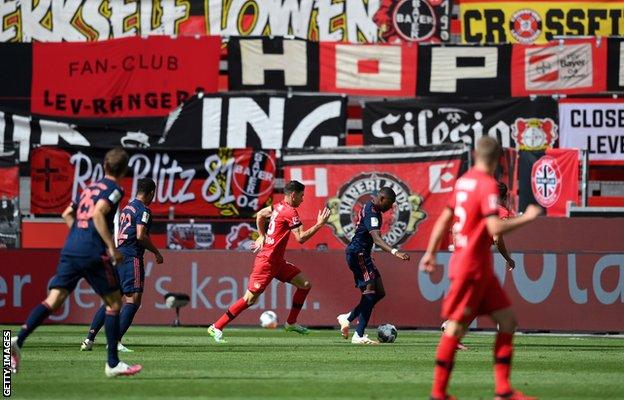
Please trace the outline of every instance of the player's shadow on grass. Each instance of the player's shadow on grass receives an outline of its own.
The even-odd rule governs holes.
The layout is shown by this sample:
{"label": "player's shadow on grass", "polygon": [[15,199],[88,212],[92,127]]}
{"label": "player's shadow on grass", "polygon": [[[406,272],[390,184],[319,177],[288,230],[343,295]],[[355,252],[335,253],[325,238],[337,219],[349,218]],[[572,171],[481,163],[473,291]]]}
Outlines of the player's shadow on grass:
{"label": "player's shadow on grass", "polygon": [[270,376],[264,377],[250,376],[246,377],[242,376],[221,376],[223,375],[211,376],[204,375],[198,376],[151,376],[139,375],[131,379],[133,380],[156,380],[160,381],[167,380],[227,380],[250,381],[277,381],[275,380],[284,381],[300,381],[301,377],[294,377],[290,378],[281,376]]}
{"label": "player's shadow on grass", "polygon": [[516,344],[515,347],[518,348],[561,348],[578,351],[586,351],[605,350],[624,349],[624,344],[609,344],[591,345],[565,344]]}

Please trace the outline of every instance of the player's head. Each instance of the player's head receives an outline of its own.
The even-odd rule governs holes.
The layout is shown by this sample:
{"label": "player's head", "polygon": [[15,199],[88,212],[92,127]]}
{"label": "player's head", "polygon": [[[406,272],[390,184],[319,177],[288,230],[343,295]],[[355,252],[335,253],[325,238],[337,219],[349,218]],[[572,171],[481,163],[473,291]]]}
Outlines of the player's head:
{"label": "player's head", "polygon": [[298,207],[303,201],[305,187],[300,181],[292,180],[285,185],[284,189],[285,201],[293,207]]}
{"label": "player's head", "polygon": [[499,203],[504,204],[507,200],[508,189],[506,185],[502,182],[499,181],[497,182],[499,194]]}
{"label": "player's head", "polygon": [[106,174],[114,177],[119,178],[123,177],[126,173],[129,157],[125,150],[119,147],[117,147],[108,151],[105,155],[104,160],[104,169]]}
{"label": "player's head", "polygon": [[140,178],[137,183],[137,193],[136,197],[140,199],[144,204],[149,205],[152,201],[154,197],[155,193],[156,186],[154,181],[150,178]]}
{"label": "player's head", "polygon": [[501,152],[501,148],[497,140],[489,136],[482,136],[477,142],[475,152],[476,165],[490,173],[491,175],[495,170],[499,160]]}
{"label": "player's head", "polygon": [[375,202],[376,207],[381,211],[385,212],[391,209],[396,199],[396,194],[392,188],[388,187],[382,187],[377,194]]}

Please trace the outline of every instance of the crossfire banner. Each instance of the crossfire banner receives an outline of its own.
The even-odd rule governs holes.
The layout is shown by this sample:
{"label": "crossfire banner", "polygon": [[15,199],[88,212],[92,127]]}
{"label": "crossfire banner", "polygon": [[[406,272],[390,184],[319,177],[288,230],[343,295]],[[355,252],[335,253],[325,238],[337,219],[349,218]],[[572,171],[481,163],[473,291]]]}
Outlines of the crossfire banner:
{"label": "crossfire banner", "polygon": [[599,99],[562,99],[559,103],[560,139],[560,147],[587,150],[589,155],[589,159],[592,164],[611,164],[624,165],[624,99]]}
{"label": "crossfire banner", "polygon": [[549,97],[538,97],[533,100],[526,98],[498,100],[465,101],[461,102],[441,99],[427,99],[373,102],[365,103],[363,118],[364,145],[417,145],[422,146],[446,143],[464,143],[472,147],[481,136],[487,135],[497,138],[503,147],[513,147],[521,149],[543,149],[554,146],[558,137],[557,120],[557,102]]}
{"label": "crossfire banner", "polygon": [[[130,155],[128,174],[122,181],[126,196],[122,204],[135,197],[138,179],[145,177],[152,178],[156,183],[156,196],[150,208],[155,215],[168,215],[171,209],[177,216],[250,217],[258,210],[271,203],[276,169],[275,156],[273,152],[225,149],[184,151],[160,151],[135,149],[128,151]],[[41,147],[33,150],[31,165],[31,211],[36,214],[59,214],[86,186],[104,176],[102,162],[106,149],[93,148],[67,149]]]}
{"label": "crossfire banner", "polygon": [[584,39],[580,40],[567,40],[563,42],[552,42],[545,45],[527,46],[513,46],[512,54],[511,85],[513,96],[524,96],[538,94],[565,94],[598,93],[606,91],[607,71],[607,45],[593,39]]}
{"label": "crossfire banner", "polygon": [[219,37],[183,37],[173,38],[160,36],[144,38],[138,37],[91,43],[33,43],[31,106],[32,113],[55,116],[106,117],[118,117],[163,116],[197,91],[216,92],[218,87],[218,74],[221,41]]}
{"label": "crossfire banner", "polygon": [[567,212],[567,202],[578,204],[579,196],[579,151],[575,149],[549,149],[545,151],[519,151],[519,210],[524,211],[529,204],[538,204],[545,208],[548,216],[565,217]]}
{"label": "crossfire banner", "polygon": [[329,229],[323,229],[302,246],[308,249],[322,248],[341,249],[350,241],[356,228],[358,212],[377,190],[386,186],[391,187],[397,195],[395,207],[385,214],[381,232],[387,243],[408,250],[424,249],[435,220],[445,206],[461,167],[463,157],[467,157],[467,149],[454,145],[425,147],[336,149],[323,151],[285,151],[283,155],[285,181],[298,180],[306,185],[306,200],[298,211],[304,226],[310,226],[316,223],[317,212],[325,206],[333,212],[327,224]]}
{"label": "crossfire banner", "polygon": [[235,148],[273,149],[312,147],[333,147],[345,145],[346,132],[346,111],[347,99],[343,96],[331,96],[270,94],[236,95],[225,95],[195,96],[178,109],[171,113],[166,123],[164,135],[160,142],[160,146],[193,149],[213,149],[222,147]]}
{"label": "crossfire banner", "polygon": [[560,36],[598,36],[602,37],[621,36],[624,32],[624,21],[622,13],[624,2],[620,0],[544,1],[534,1],[460,0],[460,15],[462,26],[462,41],[473,43],[520,43],[525,44],[544,43]]}

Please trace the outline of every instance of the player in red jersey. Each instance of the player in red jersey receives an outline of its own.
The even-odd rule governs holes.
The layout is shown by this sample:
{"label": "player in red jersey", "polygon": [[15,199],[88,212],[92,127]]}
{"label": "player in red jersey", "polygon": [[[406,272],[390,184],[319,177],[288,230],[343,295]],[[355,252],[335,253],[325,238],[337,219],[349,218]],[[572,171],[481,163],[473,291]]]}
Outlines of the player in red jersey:
{"label": "player in red jersey", "polygon": [[441,338],[437,350],[431,399],[454,399],[446,393],[453,364],[457,344],[467,331],[468,324],[478,315],[488,315],[499,327],[494,348],[495,399],[527,400],[536,398],[527,396],[511,387],[510,378],[513,334],[517,324],[508,299],[493,271],[493,262],[490,249],[492,238],[514,230],[535,219],[541,212],[540,207],[532,205],[518,218],[503,220],[498,217],[498,186],[492,175],[498,162],[500,147],[497,141],[490,137],[483,137],[477,142],[475,166],[457,180],[449,205],[441,214],[433,229],[426,252],[420,263],[420,270],[431,273],[436,267],[436,253],[454,215],[458,218],[453,227],[455,235],[455,250],[450,261],[449,277],[451,282],[449,291],[443,303],[442,316],[449,320],[447,328]]}
{"label": "player in red jersey", "polygon": [[304,190],[304,185],[297,181],[290,181],[284,188],[285,197],[283,201],[273,206],[264,208],[257,213],[256,221],[259,234],[254,246],[257,253],[249,280],[248,288],[244,296],[238,300],[212,325],[208,328],[208,332],[216,342],[224,342],[222,335],[222,329],[243,311],[254,304],[274,278],[298,287],[293,296],[292,307],[286,323],[284,325],[285,330],[305,334],[309,333],[308,329],[296,323],[297,318],[311,287],[309,280],[296,266],[284,260],[284,253],[287,245],[290,231],[299,243],[304,243],[314,235],[327,221],[330,215],[330,210],[326,208],[318,212],[317,223],[309,229],[304,231],[296,209],[303,202]]}

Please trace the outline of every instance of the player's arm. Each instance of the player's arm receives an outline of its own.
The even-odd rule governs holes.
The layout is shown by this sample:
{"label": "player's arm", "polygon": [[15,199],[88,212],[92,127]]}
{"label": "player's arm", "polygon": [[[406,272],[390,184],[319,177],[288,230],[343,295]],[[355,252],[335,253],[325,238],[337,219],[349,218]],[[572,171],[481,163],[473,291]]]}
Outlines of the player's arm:
{"label": "player's arm", "polygon": [[137,239],[143,247],[151,252],[155,255],[157,264],[163,264],[163,257],[159,251],[152,242],[146,226],[142,224],[137,224]]}
{"label": "player's arm", "polygon": [[304,231],[302,225],[296,226],[298,227],[291,229],[298,243],[302,244],[311,238],[314,234],[320,230],[327,221],[331,214],[331,211],[327,208],[322,209],[324,210],[319,210],[317,217],[317,223],[310,228]]}
{"label": "player's arm", "polygon": [[486,226],[489,234],[493,237],[497,237],[523,226],[537,218],[542,212],[541,207],[534,205],[529,205],[523,214],[519,217],[510,219],[502,220],[496,215],[489,216],[486,220]]}
{"label": "player's arm", "polygon": [[447,234],[451,224],[453,216],[453,211],[448,207],[446,206],[436,221],[431,234],[428,244],[427,249],[420,262],[420,270],[430,273],[433,272],[436,265],[436,260],[435,256],[445,235]]}
{"label": "player's arm", "polygon": [[369,232],[373,240],[374,244],[383,250],[403,260],[409,260],[410,256],[406,253],[402,252],[397,249],[393,248],[384,241],[382,237],[379,229],[375,229],[370,231]]}
{"label": "player's arm", "polygon": [[94,223],[95,228],[107,247],[109,254],[112,258],[114,264],[121,262],[123,259],[123,255],[116,249],[112,235],[108,228],[106,220],[106,216],[111,210],[110,204],[104,198],[97,201],[94,209],[92,218]]}
{"label": "player's arm", "polygon": [[72,203],[63,211],[62,216],[63,219],[67,226],[71,229],[75,221],[76,211],[74,207],[74,204]]}
{"label": "player's arm", "polygon": [[259,235],[254,244],[253,247],[254,252],[259,252],[262,248],[265,240],[267,227],[272,213],[272,206],[264,208],[257,212],[256,217],[256,224]]}
{"label": "player's arm", "polygon": [[513,270],[515,267],[515,262],[511,257],[506,247],[506,245],[504,239],[502,235],[497,235],[499,236],[494,236],[493,240],[499,252],[503,257],[506,261],[508,270]]}

